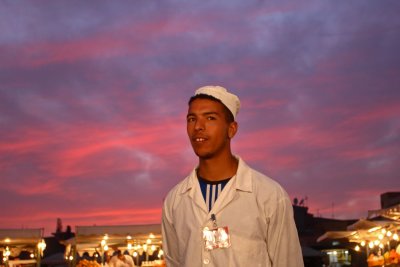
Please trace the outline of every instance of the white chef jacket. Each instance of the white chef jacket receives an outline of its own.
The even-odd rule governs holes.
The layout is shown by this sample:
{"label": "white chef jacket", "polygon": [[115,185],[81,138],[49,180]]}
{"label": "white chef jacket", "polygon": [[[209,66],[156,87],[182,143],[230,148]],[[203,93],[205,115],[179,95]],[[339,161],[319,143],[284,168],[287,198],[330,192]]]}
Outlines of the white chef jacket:
{"label": "white chef jacket", "polygon": [[[225,267],[303,267],[303,260],[297,232],[293,216],[293,209],[288,195],[277,182],[254,170],[238,157],[239,161],[237,173],[227,184],[213,206],[211,211],[208,210],[201,192],[195,169],[189,175],[169,192],[164,202],[162,220],[163,247],[167,267],[198,267],[202,266]],[[205,250],[202,235],[203,228],[210,225],[211,214],[215,214],[218,227],[228,226],[231,243],[230,248],[216,249],[209,251]]]}

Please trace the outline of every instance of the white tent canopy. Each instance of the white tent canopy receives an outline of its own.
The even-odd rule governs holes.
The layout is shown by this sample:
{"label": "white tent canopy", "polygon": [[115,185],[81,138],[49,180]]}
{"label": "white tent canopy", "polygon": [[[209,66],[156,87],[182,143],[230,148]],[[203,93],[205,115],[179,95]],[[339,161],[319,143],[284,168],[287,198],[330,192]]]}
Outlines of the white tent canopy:
{"label": "white tent canopy", "polygon": [[[45,248],[45,244],[43,240],[43,236],[44,230],[42,227],[37,229],[0,229],[0,251],[3,251],[3,257],[5,254],[7,263],[9,267],[18,266],[22,266],[25,264],[35,264],[40,267],[40,256],[43,256],[43,251]],[[35,259],[20,260],[16,259],[12,260],[9,260],[8,256],[14,257],[18,257],[22,251],[28,251],[31,253],[38,252]]]}
{"label": "white tent canopy", "polygon": [[400,204],[397,204],[393,206],[385,209],[373,210],[368,211],[368,218],[372,218],[380,216],[394,220],[400,221]]}
{"label": "white tent canopy", "polygon": [[348,230],[368,230],[376,228],[381,228],[388,227],[392,224],[399,224],[395,221],[391,220],[373,220],[375,221],[365,219],[361,219],[359,220],[353,224],[348,226],[347,229]]}
{"label": "white tent canopy", "polygon": [[132,237],[143,237],[148,236],[150,232],[151,234],[161,236],[161,224],[150,224],[148,225],[126,225],[104,226],[76,226],[76,236],[78,240],[81,238],[83,239],[93,237],[97,237],[101,236],[102,237],[105,235],[119,237],[123,236],[125,237],[129,235]]}
{"label": "white tent canopy", "polygon": [[317,242],[320,242],[326,239],[336,239],[349,238],[357,233],[356,231],[329,231],[318,237]]}
{"label": "white tent canopy", "polygon": [[91,252],[100,251],[102,250],[101,243],[106,242],[107,246],[114,249],[127,249],[129,243],[132,246],[147,244],[152,245],[161,246],[161,224],[151,224],[147,225],[120,225],[98,226],[76,226],[75,238],[65,241],[66,245],[73,245],[79,253],[84,251]]}
{"label": "white tent canopy", "polygon": [[0,229],[0,246],[10,246],[31,245],[35,245],[42,240],[43,236],[44,228],[39,228],[41,229]]}
{"label": "white tent canopy", "polygon": [[388,240],[392,238],[392,235],[387,236],[386,233],[389,232],[393,233],[400,229],[400,223],[397,221],[387,219],[385,220],[379,220],[373,221],[364,219],[360,219],[360,220],[351,225],[347,226],[347,231],[329,231],[320,236],[317,240],[318,243],[326,239],[338,239],[347,238],[351,242],[355,242],[359,243],[363,241],[370,240],[368,241],[381,239],[382,241],[385,237]]}

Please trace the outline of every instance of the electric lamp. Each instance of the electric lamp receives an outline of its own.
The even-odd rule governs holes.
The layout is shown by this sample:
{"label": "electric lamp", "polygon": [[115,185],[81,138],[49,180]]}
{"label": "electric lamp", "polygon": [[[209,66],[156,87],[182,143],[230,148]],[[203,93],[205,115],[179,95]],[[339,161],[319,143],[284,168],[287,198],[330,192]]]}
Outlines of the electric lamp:
{"label": "electric lamp", "polygon": [[372,241],[370,242],[369,243],[369,247],[371,250],[374,246],[374,242]]}
{"label": "electric lamp", "polygon": [[395,233],[392,238],[397,241],[399,240],[399,237],[397,233]]}

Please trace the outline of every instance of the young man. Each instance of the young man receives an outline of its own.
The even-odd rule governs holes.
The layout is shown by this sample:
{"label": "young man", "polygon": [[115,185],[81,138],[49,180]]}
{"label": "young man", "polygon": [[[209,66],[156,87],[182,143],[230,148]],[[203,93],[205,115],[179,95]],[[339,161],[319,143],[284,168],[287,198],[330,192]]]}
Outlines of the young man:
{"label": "young man", "polygon": [[297,231],[294,223],[291,203],[286,193],[278,183],[251,168],[240,158],[232,154],[230,144],[238,129],[238,125],[235,120],[241,103],[237,96],[230,93],[224,88],[219,86],[206,86],[197,90],[189,102],[189,108],[187,116],[187,132],[193,149],[199,160],[199,165],[181,182],[170,191],[164,202],[162,219],[163,245],[167,267],[192,267],[205,266],[228,267],[265,267],[269,266],[280,267],[299,267],[304,266]]}

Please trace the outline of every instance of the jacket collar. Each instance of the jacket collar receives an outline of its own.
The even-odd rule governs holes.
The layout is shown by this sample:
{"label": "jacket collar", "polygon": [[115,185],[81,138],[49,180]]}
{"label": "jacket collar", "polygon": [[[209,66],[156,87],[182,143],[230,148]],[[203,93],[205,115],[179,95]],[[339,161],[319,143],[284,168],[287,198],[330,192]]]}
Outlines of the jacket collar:
{"label": "jacket collar", "polygon": [[[235,183],[234,188],[237,190],[248,192],[252,192],[252,183],[251,170],[249,166],[238,156],[235,156],[239,161],[238,169],[236,174],[235,179],[233,182]],[[181,190],[180,193],[183,194],[189,191],[195,187],[196,186],[198,186],[198,181],[196,171],[197,167],[192,170],[192,171],[188,177],[189,178],[185,180]]]}

